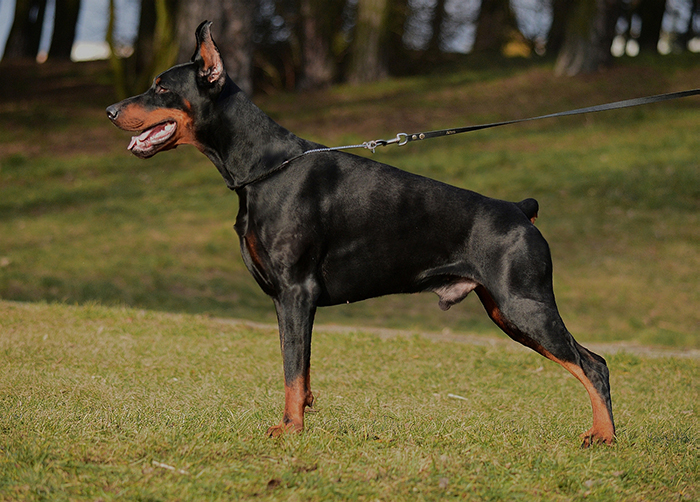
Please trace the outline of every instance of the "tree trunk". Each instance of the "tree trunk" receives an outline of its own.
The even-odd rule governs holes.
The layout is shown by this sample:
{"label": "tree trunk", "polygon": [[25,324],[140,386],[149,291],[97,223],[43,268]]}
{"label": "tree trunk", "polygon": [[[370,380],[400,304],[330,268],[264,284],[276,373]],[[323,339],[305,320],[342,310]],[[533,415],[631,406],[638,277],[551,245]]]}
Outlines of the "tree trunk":
{"label": "tree trunk", "polygon": [[662,25],[662,21],[666,8],[666,0],[641,0],[638,11],[642,21],[641,32],[638,41],[641,51],[646,51],[656,53],[658,50],[658,43]]}
{"label": "tree trunk", "polygon": [[109,0],[108,7],[108,23],[106,35],[106,41],[110,49],[110,54],[109,61],[113,76],[115,94],[118,100],[124,99],[130,95],[130,90],[127,84],[127,75],[125,61],[118,55],[114,37],[115,29],[115,0]]}
{"label": "tree trunk", "polygon": [[77,22],[81,4],[81,0],[56,0],[55,7],[55,12],[54,27],[51,44],[48,57],[51,59],[57,59],[70,60],[73,45],[75,38]]}
{"label": "tree trunk", "polygon": [[683,49],[686,49],[689,41],[696,36],[696,32],[694,28],[694,19],[698,14],[699,0],[691,0],[691,6],[690,15],[687,22],[685,32],[678,35],[678,44],[682,46]]}
{"label": "tree trunk", "polygon": [[601,66],[609,64],[612,59],[610,50],[615,33],[615,26],[622,8],[620,0],[576,0],[571,7],[564,44],[558,55],[555,67],[555,74],[571,76],[597,71]]}
{"label": "tree trunk", "polygon": [[432,31],[430,40],[428,44],[427,53],[433,56],[439,55],[441,51],[442,31],[444,21],[446,12],[445,11],[445,6],[446,0],[437,0],[433,14],[433,18],[431,23],[432,27]]}
{"label": "tree trunk", "polygon": [[514,36],[518,31],[517,23],[513,12],[510,5],[510,0],[482,0],[480,11],[478,16],[474,43],[472,52],[493,52],[500,51]]}
{"label": "tree trunk", "polygon": [[46,0],[17,0],[15,10],[15,14],[13,24],[6,43],[3,59],[7,60],[16,59],[30,59],[35,60],[38,53],[40,43],[44,17],[46,6]]}
{"label": "tree trunk", "polygon": [[152,77],[154,72],[154,55],[156,22],[157,14],[155,2],[152,0],[143,0],[141,5],[139,25],[137,33],[137,37],[134,44],[134,53],[129,59],[130,73],[142,76],[143,84],[150,84],[148,76]]}
{"label": "tree trunk", "polygon": [[357,20],[351,50],[351,59],[348,80],[354,83],[375,81],[384,78],[388,75],[383,45],[386,33],[386,25],[388,9],[388,0],[359,0]]}
{"label": "tree trunk", "polygon": [[332,83],[335,73],[334,61],[331,56],[330,44],[333,34],[329,27],[328,2],[321,0],[301,0],[300,5],[302,36],[302,79],[299,87],[306,89],[323,87]]}
{"label": "tree trunk", "polygon": [[407,52],[403,41],[405,25],[410,11],[409,4],[409,0],[389,0],[389,3],[386,26],[386,40],[384,44],[387,61],[387,67],[389,71],[397,73],[402,73],[408,65],[407,58]]}
{"label": "tree trunk", "polygon": [[156,11],[152,53],[153,58],[151,79],[160,73],[166,70],[178,62],[180,38],[178,36],[177,26],[178,0],[155,0],[155,11]]}
{"label": "tree trunk", "polygon": [[552,0],[552,23],[547,38],[547,43],[546,48],[548,54],[558,54],[564,44],[566,32],[567,23],[571,6],[571,0]]}
{"label": "tree trunk", "polygon": [[127,59],[121,58],[114,40],[114,0],[110,0],[109,5],[110,13],[107,34],[107,41],[110,46],[111,54],[110,60],[114,78],[117,96],[122,99],[127,96],[142,92],[148,88],[156,75],[173,65],[177,61],[178,45],[175,40],[175,26],[174,19],[176,11],[176,0],[146,0],[142,3],[138,31],[134,47],[134,54]]}
{"label": "tree trunk", "polygon": [[179,56],[180,61],[189,60],[195,49],[195,30],[200,23],[205,20],[213,21],[212,33],[224,61],[225,68],[229,75],[245,93],[249,94],[253,91],[252,72],[253,50],[253,32],[256,4],[255,0],[180,0],[180,7],[178,15],[177,30],[180,45]]}

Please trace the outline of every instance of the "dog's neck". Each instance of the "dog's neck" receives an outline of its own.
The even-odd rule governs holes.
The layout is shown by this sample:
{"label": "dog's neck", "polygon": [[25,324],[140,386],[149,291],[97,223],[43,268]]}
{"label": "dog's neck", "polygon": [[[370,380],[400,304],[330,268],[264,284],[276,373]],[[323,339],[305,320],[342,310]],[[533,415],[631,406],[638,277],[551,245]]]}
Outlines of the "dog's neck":
{"label": "dog's neck", "polygon": [[[198,133],[202,140],[202,150],[218,169],[230,189],[245,185],[271,171],[288,159],[296,156],[316,145],[296,136],[274,121],[261,110],[228,78],[226,84],[209,114],[205,119],[208,127]],[[222,131],[228,131],[228,135],[222,135]]]}

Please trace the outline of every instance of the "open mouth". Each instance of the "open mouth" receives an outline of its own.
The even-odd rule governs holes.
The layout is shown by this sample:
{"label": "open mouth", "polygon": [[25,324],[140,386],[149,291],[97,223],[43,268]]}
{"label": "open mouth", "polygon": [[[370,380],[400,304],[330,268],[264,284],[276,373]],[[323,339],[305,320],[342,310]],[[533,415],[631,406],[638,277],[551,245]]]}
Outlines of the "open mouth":
{"label": "open mouth", "polygon": [[177,123],[174,121],[165,121],[143,131],[137,136],[133,136],[127,149],[137,156],[143,158],[150,157],[159,151],[163,145],[167,143],[173,136],[177,129]]}

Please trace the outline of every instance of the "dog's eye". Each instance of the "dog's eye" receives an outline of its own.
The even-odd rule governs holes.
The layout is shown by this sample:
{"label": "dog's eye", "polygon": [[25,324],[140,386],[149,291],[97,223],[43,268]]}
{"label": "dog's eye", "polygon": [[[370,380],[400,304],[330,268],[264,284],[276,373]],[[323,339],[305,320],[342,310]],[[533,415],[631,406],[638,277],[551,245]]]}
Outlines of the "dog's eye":
{"label": "dog's eye", "polygon": [[157,94],[164,94],[168,92],[169,92],[169,90],[159,84],[157,84],[155,88],[156,95]]}

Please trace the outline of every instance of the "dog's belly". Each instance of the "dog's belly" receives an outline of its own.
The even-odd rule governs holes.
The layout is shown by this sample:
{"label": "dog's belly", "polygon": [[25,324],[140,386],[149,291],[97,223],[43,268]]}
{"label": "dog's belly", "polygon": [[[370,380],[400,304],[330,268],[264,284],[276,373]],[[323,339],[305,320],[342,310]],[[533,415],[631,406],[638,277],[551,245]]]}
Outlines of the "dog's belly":
{"label": "dog's belly", "polygon": [[355,282],[348,282],[341,284],[332,282],[324,287],[324,294],[319,298],[318,306],[329,306],[355,302],[386,295],[424,292],[431,291],[437,294],[439,298],[439,307],[443,310],[447,310],[452,306],[460,302],[479,285],[475,280],[468,277],[450,276],[439,276],[427,281],[416,280],[411,283],[400,284],[395,281],[390,284],[373,281],[364,281],[360,284]]}
{"label": "dog's belly", "polygon": [[327,254],[320,267],[320,275],[323,291],[318,305],[332,305],[355,302],[370,298],[392,294],[413,293],[428,291],[435,291],[443,300],[446,308],[459,301],[476,286],[475,278],[477,274],[468,257],[458,252],[449,253],[443,246],[420,246],[389,241],[370,248],[353,243],[342,250],[333,250]]}

